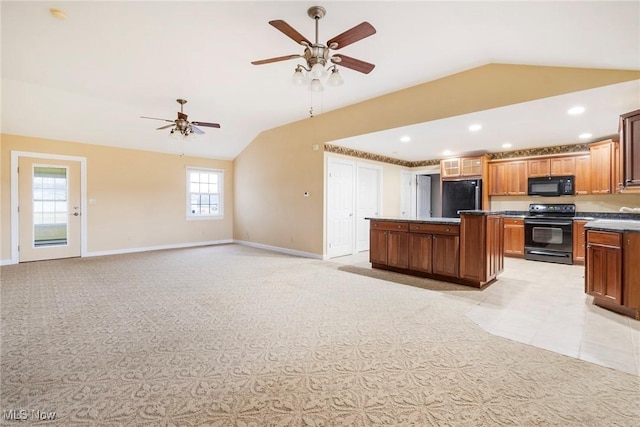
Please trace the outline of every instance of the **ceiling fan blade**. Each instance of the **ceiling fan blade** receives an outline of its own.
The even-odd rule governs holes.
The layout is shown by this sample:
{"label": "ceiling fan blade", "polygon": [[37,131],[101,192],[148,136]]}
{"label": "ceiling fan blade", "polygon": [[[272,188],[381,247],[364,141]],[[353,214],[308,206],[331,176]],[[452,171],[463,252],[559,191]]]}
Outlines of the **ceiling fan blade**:
{"label": "ceiling fan blade", "polygon": [[193,127],[193,122],[192,125],[190,127],[193,132],[199,135],[201,135],[205,133],[205,132],[194,126]]}
{"label": "ceiling fan blade", "polygon": [[142,118],[149,119],[160,120],[168,122],[174,123],[174,120],[165,119],[149,117],[141,116],[139,117]]}
{"label": "ceiling fan blade", "polygon": [[156,130],[160,130],[169,128],[174,126],[174,124],[170,124],[170,125],[163,126],[156,129]]}
{"label": "ceiling fan blade", "polygon": [[220,124],[216,123],[212,123],[204,122],[193,121],[192,124],[193,125],[208,127],[219,128],[221,127]]}
{"label": "ceiling fan blade", "polygon": [[370,63],[347,56],[345,55],[337,54],[332,56],[331,62],[338,64],[344,67],[349,68],[362,73],[367,74],[371,72],[375,67],[375,65]]}
{"label": "ceiling fan blade", "polygon": [[302,35],[296,30],[284,21],[282,20],[273,20],[268,23],[273,26],[287,36],[296,42],[296,43],[301,44],[311,45],[311,42]]}
{"label": "ceiling fan blade", "polygon": [[291,55],[277,57],[261,60],[250,62],[254,65],[259,65],[276,62],[288,60],[302,57],[302,55],[297,54],[293,54]]}
{"label": "ceiling fan blade", "polygon": [[327,46],[331,49],[340,49],[353,43],[372,35],[376,33],[375,29],[370,23],[366,22],[362,22],[362,23],[352,28],[333,38],[327,42]]}

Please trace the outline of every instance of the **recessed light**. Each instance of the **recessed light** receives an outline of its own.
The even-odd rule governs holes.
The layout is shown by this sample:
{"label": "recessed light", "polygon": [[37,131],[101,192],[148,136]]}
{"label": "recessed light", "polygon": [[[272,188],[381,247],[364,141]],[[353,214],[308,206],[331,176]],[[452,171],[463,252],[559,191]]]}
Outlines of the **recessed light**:
{"label": "recessed light", "polygon": [[566,112],[570,115],[577,115],[582,114],[585,110],[585,108],[581,106],[576,106],[571,108]]}
{"label": "recessed light", "polygon": [[448,150],[444,150],[446,151],[443,151],[443,155],[447,156],[452,154],[452,151]]}
{"label": "recessed light", "polygon": [[579,135],[579,138],[582,139],[587,139],[592,137],[592,134],[590,133],[583,133]]}
{"label": "recessed light", "polygon": [[512,146],[512,144],[510,143],[503,143],[502,146],[502,148],[511,148]]}
{"label": "recessed light", "polygon": [[480,124],[474,124],[470,126],[469,125],[469,130],[472,131],[478,131],[483,128],[482,127]]}
{"label": "recessed light", "polygon": [[64,20],[68,17],[67,16],[62,10],[55,8],[50,8],[49,11],[53,17],[60,20]]}
{"label": "recessed light", "polygon": [[412,139],[408,136],[402,136],[400,139],[401,142],[403,143],[407,143]]}

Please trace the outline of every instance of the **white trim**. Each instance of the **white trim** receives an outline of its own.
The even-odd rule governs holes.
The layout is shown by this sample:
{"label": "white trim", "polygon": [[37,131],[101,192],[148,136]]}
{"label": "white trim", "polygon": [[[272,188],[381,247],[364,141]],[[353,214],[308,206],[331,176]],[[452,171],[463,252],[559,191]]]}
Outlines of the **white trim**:
{"label": "white trim", "polygon": [[188,248],[192,247],[216,245],[233,243],[233,239],[222,239],[224,240],[207,241],[191,243],[173,244],[161,245],[155,246],[120,249],[105,251],[90,252],[85,256],[89,257],[124,254],[142,252],[161,250],[171,249]]}
{"label": "white trim", "polygon": [[11,151],[11,210],[10,214],[11,226],[11,264],[17,264],[19,261],[18,244],[19,239],[19,224],[17,211],[18,203],[18,167],[19,157],[26,157],[42,159],[47,159],[67,161],[76,161],[80,163],[81,184],[80,195],[81,226],[80,257],[87,256],[87,217],[88,213],[87,206],[87,158],[83,157],[24,151]]}
{"label": "white trim", "polygon": [[300,257],[316,259],[322,259],[320,260],[328,259],[326,256],[308,252],[279,247],[257,243],[247,241],[239,240],[234,239],[233,242],[238,244],[272,251]]}
{"label": "white trim", "polygon": [[5,260],[0,260],[0,266],[3,266],[17,264],[11,259],[3,259]]}

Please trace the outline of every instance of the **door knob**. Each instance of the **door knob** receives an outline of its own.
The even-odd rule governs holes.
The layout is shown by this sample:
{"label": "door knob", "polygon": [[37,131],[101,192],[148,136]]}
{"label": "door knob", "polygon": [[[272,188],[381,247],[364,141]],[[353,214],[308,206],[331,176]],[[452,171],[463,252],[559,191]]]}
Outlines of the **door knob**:
{"label": "door knob", "polygon": [[80,213],[78,212],[74,212],[73,215],[76,216],[80,216]]}

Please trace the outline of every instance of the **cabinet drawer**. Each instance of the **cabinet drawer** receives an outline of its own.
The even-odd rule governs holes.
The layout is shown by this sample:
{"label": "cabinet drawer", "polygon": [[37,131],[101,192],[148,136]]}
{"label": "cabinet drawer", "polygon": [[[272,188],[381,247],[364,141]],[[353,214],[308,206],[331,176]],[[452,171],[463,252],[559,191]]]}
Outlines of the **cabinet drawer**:
{"label": "cabinet drawer", "polygon": [[420,224],[410,223],[409,228],[410,232],[421,233],[437,234],[454,235],[459,235],[459,225],[437,224]]}
{"label": "cabinet drawer", "polygon": [[587,244],[598,244],[610,246],[621,247],[622,235],[621,233],[610,232],[594,231],[589,230],[587,233]]}
{"label": "cabinet drawer", "polygon": [[409,231],[409,224],[406,222],[381,221],[371,221],[371,229],[383,230],[390,231]]}
{"label": "cabinet drawer", "polygon": [[522,219],[509,218],[505,218],[504,221],[504,225],[518,225],[523,226],[524,224],[524,220]]}

